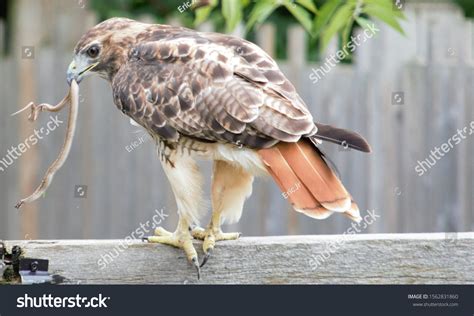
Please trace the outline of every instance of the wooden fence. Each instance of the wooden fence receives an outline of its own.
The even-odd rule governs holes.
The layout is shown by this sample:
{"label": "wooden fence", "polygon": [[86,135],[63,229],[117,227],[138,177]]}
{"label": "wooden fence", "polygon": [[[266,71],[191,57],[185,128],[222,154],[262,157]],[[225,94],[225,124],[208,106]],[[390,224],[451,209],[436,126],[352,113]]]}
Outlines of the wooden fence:
{"label": "wooden fence", "polygon": [[[408,4],[406,10],[405,37],[384,26],[380,26],[380,32],[357,48],[354,64],[333,66],[319,82],[313,83],[309,76],[322,65],[305,63],[305,32],[297,27],[289,29],[288,60],[278,62],[282,69],[294,83],[317,120],[358,131],[368,139],[374,151],[369,155],[329,145],[323,147],[338,167],[343,180],[361,208],[363,216],[368,216],[367,210],[374,210],[378,216],[360,232],[367,233],[465,231],[474,230],[473,158],[474,152],[474,137],[468,135],[420,177],[415,169],[418,162],[428,158],[431,151],[449,141],[456,133],[474,121],[474,26],[453,4]],[[43,199],[17,212],[13,207],[18,199],[32,192],[49,164],[56,156],[64,136],[65,123],[36,144],[4,170],[0,170],[0,238],[16,239],[103,238],[123,238],[153,218],[156,209],[166,213],[161,225],[173,230],[177,220],[173,197],[148,136],[132,125],[113,105],[110,87],[101,79],[91,78],[81,83],[81,99],[78,128],[71,155]],[[21,0],[16,2],[12,28],[11,54],[0,59],[0,160],[6,157],[9,149],[34,134],[34,128],[46,127],[50,116],[46,114],[34,125],[27,121],[25,115],[14,117],[9,115],[30,101],[56,102],[66,93],[65,73],[72,56],[72,48],[83,32],[97,22],[93,15],[75,1],[35,1]],[[292,211],[273,181],[260,179],[255,182],[253,195],[247,203],[240,223],[225,229],[242,231],[246,235],[327,234],[343,233],[351,226],[350,221],[342,216],[334,216],[324,221],[314,220]],[[264,25],[258,33],[257,42],[272,55],[278,36],[271,25]],[[210,163],[203,163],[203,171],[210,176]],[[327,54],[335,53],[337,46],[333,44]],[[66,112],[58,115],[65,122]],[[0,39],[3,27],[0,21]]]}

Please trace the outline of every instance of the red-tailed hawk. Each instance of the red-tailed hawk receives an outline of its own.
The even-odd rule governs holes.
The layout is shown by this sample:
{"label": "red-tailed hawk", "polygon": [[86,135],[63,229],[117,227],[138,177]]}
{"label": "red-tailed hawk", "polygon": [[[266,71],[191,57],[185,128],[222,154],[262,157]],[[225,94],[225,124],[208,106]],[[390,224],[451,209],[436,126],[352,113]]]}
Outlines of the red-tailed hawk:
{"label": "red-tailed hawk", "polygon": [[[158,154],[175,196],[179,215],[178,227],[173,234],[159,227],[148,241],[166,244],[184,249],[188,258],[199,271],[198,257],[192,243],[193,237],[205,240],[203,246],[205,257],[202,264],[206,262],[216,241],[236,239],[239,233],[222,233],[221,226],[222,222],[233,223],[240,219],[245,199],[251,195],[254,175],[271,175],[297,211],[318,219],[323,219],[336,212],[345,214],[355,221],[360,220],[358,207],[326,162],[322,153],[315,145],[319,140],[328,140],[367,152],[371,149],[362,137],[355,133],[316,123],[294,87],[282,73],[273,59],[256,45],[243,39],[223,34],[198,32],[186,28],[154,24],[147,24],[124,18],[113,18],[97,25],[82,36],[75,49],[75,56],[67,72],[68,83],[75,79],[78,83],[88,74],[95,73],[112,83],[114,103],[121,111],[147,130],[156,142]],[[202,192],[202,179],[195,160],[201,158],[214,160],[212,187],[212,219],[206,229],[189,227],[197,224],[206,210]]]}

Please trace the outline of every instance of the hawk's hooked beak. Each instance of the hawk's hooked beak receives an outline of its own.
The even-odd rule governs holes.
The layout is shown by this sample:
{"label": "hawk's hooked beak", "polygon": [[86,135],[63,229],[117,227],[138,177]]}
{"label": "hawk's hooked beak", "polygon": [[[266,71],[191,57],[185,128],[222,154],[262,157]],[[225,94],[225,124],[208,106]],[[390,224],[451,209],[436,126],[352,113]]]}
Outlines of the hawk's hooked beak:
{"label": "hawk's hooked beak", "polygon": [[75,58],[70,64],[67,71],[67,82],[70,86],[73,79],[74,80],[79,84],[89,71],[91,70],[99,64],[98,62],[89,65],[85,59],[86,58]]}

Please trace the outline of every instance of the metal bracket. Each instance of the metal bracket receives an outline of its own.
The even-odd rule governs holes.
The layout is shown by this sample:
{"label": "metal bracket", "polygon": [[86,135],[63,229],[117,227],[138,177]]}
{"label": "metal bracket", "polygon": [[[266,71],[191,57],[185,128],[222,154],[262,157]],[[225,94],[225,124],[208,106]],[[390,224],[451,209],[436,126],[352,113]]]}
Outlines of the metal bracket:
{"label": "metal bracket", "polygon": [[22,251],[21,247],[17,246],[13,246],[12,249],[11,254],[9,254],[4,243],[0,241],[0,279],[2,279],[7,268],[12,267],[14,274],[21,278],[21,284],[52,283],[53,277],[49,275],[48,271],[49,265],[49,261],[45,259],[25,258],[21,257]]}
{"label": "metal bracket", "polygon": [[19,272],[21,279],[22,284],[52,283],[53,279],[52,276],[50,276],[48,272],[49,262],[48,260],[42,259],[23,258],[19,260]]}

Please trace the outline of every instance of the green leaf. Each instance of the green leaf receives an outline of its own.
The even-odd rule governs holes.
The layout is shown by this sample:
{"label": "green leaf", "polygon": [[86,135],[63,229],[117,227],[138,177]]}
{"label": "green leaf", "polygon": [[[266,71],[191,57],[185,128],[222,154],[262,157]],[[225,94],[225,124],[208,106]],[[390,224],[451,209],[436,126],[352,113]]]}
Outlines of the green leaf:
{"label": "green leaf", "polygon": [[316,14],[318,13],[317,7],[316,6],[312,0],[296,0],[296,4],[297,3],[304,7],[310,11]]}
{"label": "green leaf", "polygon": [[370,4],[368,4],[364,7],[363,12],[369,15],[378,19],[394,28],[396,30],[403,35],[405,35],[405,34],[396,17],[393,13],[394,11],[384,8]]}
{"label": "green leaf", "polygon": [[337,9],[339,10],[335,13],[328,26],[324,31],[321,40],[321,47],[323,51],[326,48],[333,36],[340,31],[343,27],[347,25],[347,23],[351,23],[351,17],[355,7],[351,4],[347,4]]}
{"label": "green leaf", "polygon": [[398,9],[394,6],[394,4],[393,0],[364,0],[364,4],[365,3],[369,5],[374,6],[386,11],[386,12],[390,11],[393,15],[399,18],[406,19],[402,11]]}
{"label": "green leaf", "polygon": [[205,7],[200,8],[196,10],[195,11],[195,17],[194,24],[195,26],[199,26],[202,23],[207,20],[213,8],[207,6]]}
{"label": "green leaf", "polygon": [[249,15],[249,18],[246,27],[246,31],[248,32],[255,24],[259,24],[266,20],[269,15],[277,8],[281,5],[275,1],[267,0],[262,0],[255,5]]}
{"label": "green leaf", "polygon": [[352,16],[350,20],[346,25],[342,33],[342,45],[345,46],[347,45],[352,28],[354,22],[354,18]]}
{"label": "green leaf", "polygon": [[207,6],[199,8],[195,10],[195,16],[194,25],[197,26],[206,21],[208,18],[213,9],[217,6],[218,2],[218,0],[211,0],[209,4]]}
{"label": "green leaf", "polygon": [[314,37],[318,37],[322,32],[329,21],[336,11],[337,9],[341,4],[341,0],[328,0],[320,9],[318,14],[314,21],[312,33]]}
{"label": "green leaf", "polygon": [[242,7],[244,8],[248,6],[251,2],[251,0],[241,0]]}
{"label": "green leaf", "polygon": [[355,18],[355,19],[358,25],[365,29],[369,29],[370,31],[371,27],[370,27],[373,23],[371,21],[361,17],[360,17]]}
{"label": "green leaf", "polygon": [[222,0],[222,13],[226,21],[226,31],[227,33],[231,33],[242,19],[242,10],[241,1],[239,0]]}
{"label": "green leaf", "polygon": [[312,20],[310,15],[309,12],[304,9],[296,4],[291,0],[286,0],[284,4],[284,5],[287,9],[302,25],[310,34],[312,30]]}

